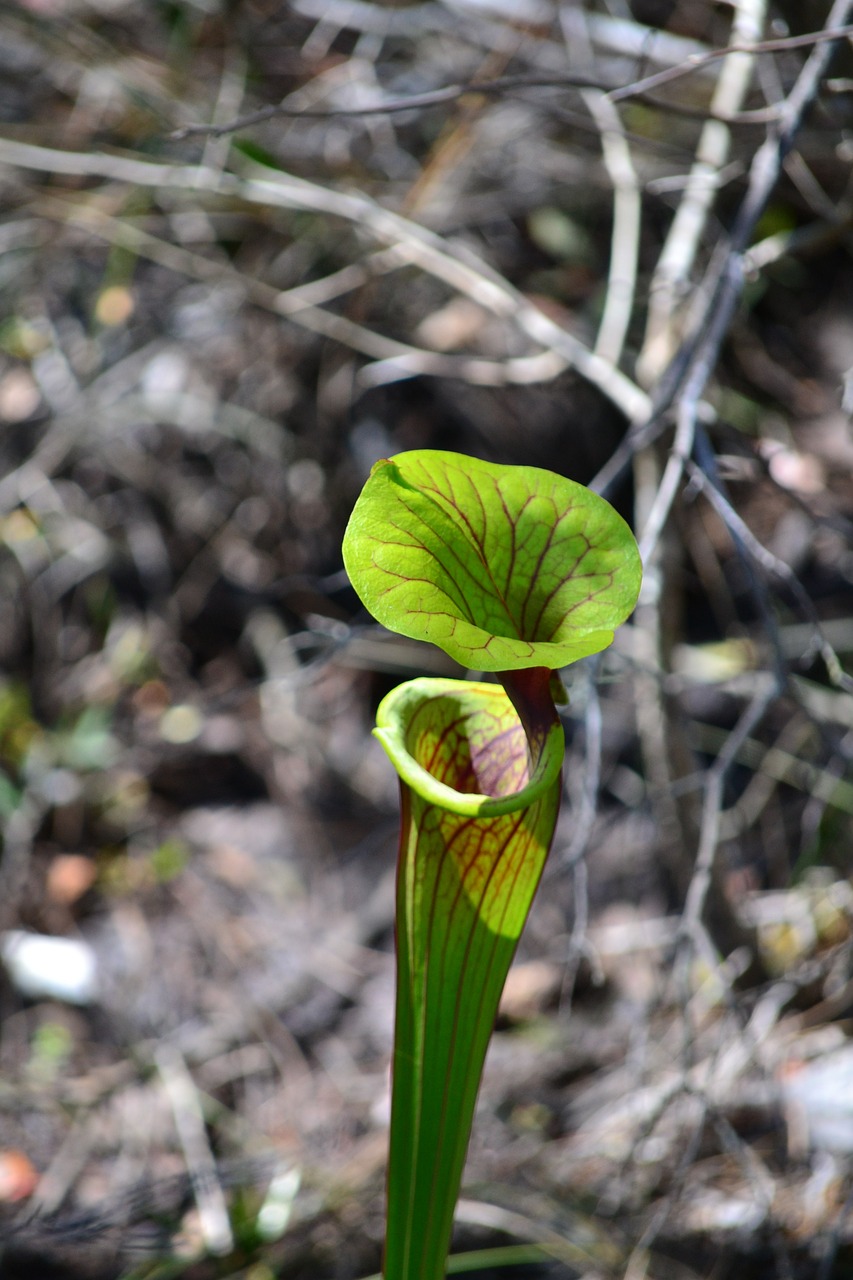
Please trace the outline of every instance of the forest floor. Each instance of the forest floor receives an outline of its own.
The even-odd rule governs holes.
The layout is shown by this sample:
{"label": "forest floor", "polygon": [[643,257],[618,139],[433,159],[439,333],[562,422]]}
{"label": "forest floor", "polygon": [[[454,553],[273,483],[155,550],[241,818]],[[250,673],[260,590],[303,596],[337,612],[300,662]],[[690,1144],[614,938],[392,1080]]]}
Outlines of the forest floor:
{"label": "forest floor", "polygon": [[[614,170],[602,163],[596,90],[554,87],[570,39],[586,40],[601,77],[620,85],[729,42],[729,6],[633,5],[557,5],[379,5],[354,0],[146,5],[22,0],[0,5],[0,948],[0,1278],[38,1280],[359,1280],[380,1268],[392,1021],[397,779],[370,730],[379,698],[410,675],[459,672],[449,658],[372,625],[344,577],[339,542],[370,464],[409,447],[446,448],[592,481],[626,438],[625,400],[612,378],[594,387],[555,346],[535,347],[527,306],[586,349],[620,284],[608,275]],[[853,440],[849,419],[853,337],[849,178],[853,121],[841,63],[809,118],[756,235],[752,273],[706,397],[709,433],[732,508],[721,514],[688,477],[661,534],[661,600],[625,626],[605,658],[568,670],[566,794],[555,847],[508,983],[487,1063],[457,1222],[453,1266],[485,1277],[832,1280],[853,1266],[853,698],[838,671],[853,655]],[[720,59],[670,85],[671,107],[639,99],[623,112],[642,218],[619,367],[634,369],[660,250],[689,172]],[[695,280],[737,209],[766,121],[739,125],[691,275]],[[365,104],[503,76],[505,88],[393,114],[347,114]],[[810,50],[792,47],[762,59],[746,108],[789,91]],[[769,33],[820,27],[826,6],[759,5]],[[630,519],[657,452],[650,447],[608,494]],[[284,97],[294,112],[217,136],[187,131],[197,121],[224,124]],[[697,850],[714,861],[706,932],[689,907]],[[733,510],[764,555],[731,534]]]}

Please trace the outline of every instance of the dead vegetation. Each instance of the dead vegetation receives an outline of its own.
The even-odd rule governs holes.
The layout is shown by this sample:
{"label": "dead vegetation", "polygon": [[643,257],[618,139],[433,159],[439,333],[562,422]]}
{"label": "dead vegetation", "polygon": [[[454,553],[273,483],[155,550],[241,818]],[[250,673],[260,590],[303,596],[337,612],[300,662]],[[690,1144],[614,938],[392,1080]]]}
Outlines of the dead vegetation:
{"label": "dead vegetation", "polygon": [[376,700],[398,677],[448,668],[441,656],[368,626],[341,572],[340,534],[366,471],[378,456],[425,445],[549,467],[606,491],[633,520],[647,564],[642,604],[608,656],[571,671],[566,796],[559,843],[512,975],[490,1057],[459,1218],[459,1250],[483,1248],[480,1276],[837,1278],[849,1272],[853,1226],[851,778],[853,591],[850,28],[853,4],[620,2],[311,0],[158,4],[18,0],[0,7],[0,798],[4,832],[0,877],[0,1275],[142,1279],[363,1277],[379,1267],[391,998],[395,782],[369,731]]}

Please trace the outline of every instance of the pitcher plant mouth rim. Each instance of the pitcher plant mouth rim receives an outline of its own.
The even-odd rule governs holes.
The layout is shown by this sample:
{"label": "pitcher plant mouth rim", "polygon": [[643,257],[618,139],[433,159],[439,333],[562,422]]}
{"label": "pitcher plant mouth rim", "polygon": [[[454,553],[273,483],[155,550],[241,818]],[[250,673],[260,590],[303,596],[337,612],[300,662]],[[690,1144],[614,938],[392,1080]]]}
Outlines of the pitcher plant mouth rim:
{"label": "pitcher plant mouth rim", "polygon": [[517,791],[498,797],[481,793],[461,792],[436,778],[412,756],[405,740],[413,713],[426,702],[443,698],[469,702],[503,700],[512,705],[506,691],[496,684],[444,678],[420,677],[399,685],[384,697],[378,708],[374,735],[382,744],[401,780],[423,799],[449,812],[468,817],[497,817],[526,809],[548,791],[560,775],[565,749],[563,726],[556,716],[541,744],[534,745],[525,731],[531,758],[531,771],[527,783]]}

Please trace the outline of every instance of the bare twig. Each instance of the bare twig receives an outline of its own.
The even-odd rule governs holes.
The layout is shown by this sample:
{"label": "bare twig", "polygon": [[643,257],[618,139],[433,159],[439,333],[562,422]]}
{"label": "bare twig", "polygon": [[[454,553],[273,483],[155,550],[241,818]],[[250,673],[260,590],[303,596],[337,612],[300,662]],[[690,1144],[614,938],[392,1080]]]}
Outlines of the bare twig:
{"label": "bare twig", "polygon": [[[791,762],[791,752],[799,754],[806,741],[813,733],[813,728],[807,717],[797,713],[785,724],[774,743],[765,751],[751,778],[736,802],[722,815],[721,832],[723,838],[729,839],[742,834],[751,828],[758,819],[778,787],[780,772]],[[817,802],[826,804],[825,797],[820,796]]]}
{"label": "bare twig", "polygon": [[715,856],[720,839],[720,830],[723,808],[723,787],[729,771],[735,762],[741,746],[762,719],[781,690],[773,684],[758,691],[739,719],[705,778],[701,826],[697,856],[684,908],[681,927],[682,935],[695,943],[697,935],[701,928],[701,920],[711,881]]}
{"label": "bare twig", "polygon": [[218,96],[213,111],[214,127],[205,144],[202,157],[202,165],[207,168],[220,169],[225,168],[230,144],[222,141],[219,126],[237,111],[244,97],[246,73],[245,59],[241,56],[232,53],[228,56],[221,78]]}
{"label": "bare twig", "polygon": [[[669,669],[672,630],[664,627],[663,603],[666,598],[672,611],[671,575],[674,547],[663,549],[658,545],[682,480],[684,465],[692,450],[696,413],[704,384],[697,380],[692,395],[679,398],[676,438],[661,478],[661,460],[654,442],[637,451],[634,467],[636,523],[640,533],[640,549],[646,575],[636,621],[645,651],[644,672],[637,682],[637,714],[644,759],[651,784],[651,800],[666,839],[666,850],[677,880],[683,880],[680,852],[689,830],[686,798],[679,804],[673,793],[673,783],[688,759],[678,728],[673,726],[663,695],[662,673]],[[708,119],[702,129],[695,160],[651,283],[645,342],[638,360],[638,372],[645,385],[654,386],[672,357],[677,341],[676,310],[695,260],[706,219],[729,150],[730,132],[719,119]],[[730,53],[726,58],[711,103],[711,115],[738,110],[749,88],[752,60],[742,53]],[[760,35],[763,18],[763,0],[741,0],[735,11],[733,44],[745,38],[753,45]]]}
{"label": "bare twig", "polygon": [[846,25],[844,21],[833,21],[834,9],[826,28],[821,31],[795,36],[764,40],[759,44],[734,42],[722,48],[694,55],[681,64],[654,74],[621,89],[612,91],[610,95],[614,101],[644,93],[678,79],[731,54],[745,53],[749,54],[777,52],[832,43],[853,36],[853,25]]}
{"label": "bare twig", "polygon": [[750,167],[748,190],[738,212],[731,234],[715,253],[698,294],[701,304],[686,336],[658,382],[653,399],[653,410],[644,422],[638,423],[591,483],[597,492],[606,492],[626,470],[637,450],[654,441],[665,429],[669,410],[690,380],[691,412],[701,417],[701,395],[714,367],[744,287],[747,248],[756,224],[775,187],[784,161],[807,109],[815,97],[832,55],[834,43],[849,33],[845,23],[853,8],[851,0],[835,0],[823,34],[834,38],[817,42],[787,98],[779,104],[778,113]]}
{"label": "bare twig", "polygon": [[[788,96],[779,106],[778,119],[771,124],[767,137],[752,162],[747,193],[739,209],[730,238],[710,267],[702,291],[709,299],[693,329],[690,377],[706,383],[742,292],[744,281],[744,255],[755,226],[773,192],[783,164],[806,112],[817,93],[833,52],[836,37],[816,44]],[[842,29],[853,8],[852,0],[835,0],[824,34]]]}
{"label": "bare twig", "polygon": [[419,375],[454,377],[474,385],[497,386],[548,381],[563,371],[569,362],[550,350],[530,357],[513,357],[502,361],[437,353],[400,342],[318,306],[366,285],[369,281],[409,264],[405,251],[395,248],[380,250],[321,279],[280,291],[257,279],[220,262],[175,245],[90,205],[82,206],[62,200],[41,197],[36,206],[48,217],[59,218],[85,231],[127,248],[169,269],[199,280],[234,283],[252,304],[264,308],[308,330],[330,338],[372,359],[358,378],[363,386],[376,386]]}
{"label": "bare twig", "polygon": [[833,683],[847,693],[853,693],[853,678],[845,673],[835,652],[824,632],[813,602],[790,566],[763,546],[734,509],[716,484],[710,482],[705,473],[692,462],[687,461],[687,468],[692,481],[707,497],[729,530],[737,539],[757,566],[770,577],[774,577],[788,588],[813,628],[813,642],[815,650],[822,658]]}
{"label": "bare twig", "polygon": [[[535,88],[591,89],[605,93],[612,103],[638,98],[648,98],[652,90],[703,70],[718,60],[740,54],[765,54],[801,48],[853,35],[853,26],[843,26],[832,30],[753,43],[751,39],[736,40],[725,47],[691,55],[683,62],[626,85],[613,86],[600,78],[566,73],[550,75],[511,75],[452,84],[418,94],[389,98],[372,104],[328,107],[308,107],[287,102],[271,104],[222,123],[193,123],[182,126],[168,135],[173,142],[197,136],[219,137],[276,119],[320,119],[357,118],[429,109],[450,104],[471,93],[499,97]],[[774,107],[745,114],[721,104],[711,110],[716,119],[730,123],[760,123],[773,119]],[[676,112],[684,109],[679,103],[653,98],[653,105]]]}
{"label": "bare twig", "polygon": [[598,800],[601,781],[602,747],[602,717],[597,682],[601,664],[599,659],[592,659],[582,667],[581,673],[584,705],[584,769],[578,795],[573,794],[574,821],[572,837],[566,850],[560,853],[556,869],[559,875],[570,869],[573,876],[574,918],[569,942],[567,962],[561,990],[561,1001],[570,1006],[580,962],[584,957],[589,960],[594,972],[600,971],[597,955],[587,936],[589,916],[587,855],[598,811]]}
{"label": "bare twig", "polygon": [[620,362],[633,310],[635,296],[641,220],[641,203],[639,186],[629,147],[618,112],[606,95],[588,91],[583,98],[600,130],[603,159],[613,187],[614,195],[609,273],[605,305],[594,349],[595,353],[616,366]]}
{"label": "bare twig", "polygon": [[580,794],[575,803],[575,817],[572,837],[568,847],[560,859],[561,867],[571,867],[584,856],[588,847],[597,810],[597,800],[601,782],[602,750],[602,714],[597,682],[600,670],[600,660],[592,659],[582,668],[584,715],[584,771]]}
{"label": "bare twig", "polygon": [[[677,403],[677,426],[674,446],[661,480],[655,450],[645,447],[636,452],[635,471],[638,518],[646,575],[637,615],[638,630],[646,639],[645,666],[652,672],[637,685],[638,724],[647,768],[663,832],[677,835],[682,819],[671,793],[668,761],[678,751],[679,735],[668,722],[660,690],[659,673],[668,670],[666,640],[660,606],[666,560],[658,556],[658,544],[695,445],[702,396],[717,360],[743,287],[743,257],[755,223],[770,196],[795,133],[827,67],[832,45],[827,42],[815,46],[751,166],[749,186],[729,241],[719,249],[706,274],[687,335],[659,377],[652,420],[660,430],[673,403]],[[708,777],[700,825],[699,852],[687,894],[686,928],[695,946],[699,944],[699,920],[712,884],[715,852],[719,841],[722,783],[731,760],[725,749]],[[702,187],[707,170],[702,163],[694,171],[700,178],[685,217],[688,230],[678,248],[678,260],[691,263],[708,206]],[[733,747],[750,731],[752,714],[759,717],[788,682],[781,657],[777,653],[773,686],[758,693],[751,712],[748,707],[730,741]],[[710,140],[707,161],[724,162],[728,136],[705,133],[705,141]],[[715,914],[726,932],[737,932],[721,892],[714,886]],[[761,15],[754,0],[745,0],[739,9],[742,22],[754,31]],[[845,22],[853,6],[846,0],[835,4],[826,29],[836,29]],[[766,599],[766,586],[753,574],[756,597],[774,635],[772,613]],[[727,92],[747,92],[743,69],[735,66]],[[715,505],[726,502],[713,484]],[[658,361],[655,357],[645,375],[655,374]],[[742,546],[750,531],[736,530]],[[835,679],[842,678],[837,660],[834,665]],[[669,318],[674,294],[664,310]]]}
{"label": "bare twig", "polygon": [[[677,338],[677,310],[694,263],[717,184],[717,178],[729,155],[730,131],[720,119],[708,119],[699,140],[696,159],[652,280],[645,341],[637,365],[642,380],[652,386],[673,354]],[[681,484],[685,462],[692,452],[698,402],[705,388],[706,377],[695,377],[679,397],[675,440],[662,477],[642,522],[640,544],[644,564],[651,560]],[[752,73],[752,59],[745,53],[731,53],[724,62],[711,105],[711,115],[737,112],[748,91]],[[765,0],[740,0],[735,9],[733,45],[756,45],[764,20]]]}
{"label": "bare twig", "polygon": [[296,119],[305,118],[312,119],[361,118],[377,115],[396,114],[447,105],[471,94],[499,97],[526,89],[544,88],[607,89],[597,78],[558,75],[529,76],[508,75],[486,80],[453,84],[419,94],[387,99],[373,104],[356,106],[312,107],[282,103],[269,105],[220,125],[188,124],[168,135],[171,141],[179,141],[195,136],[219,136],[248,128],[275,118]]}
{"label": "bare twig", "polygon": [[[718,176],[728,160],[731,142],[730,130],[722,120],[738,112],[748,92],[752,76],[753,59],[749,52],[731,51],[725,58],[710,106],[710,117],[705,123],[697,147],[696,158],[652,279],[645,340],[638,362],[638,371],[645,385],[653,385],[673,354],[677,339],[675,324],[676,313],[693,267],[712,201],[718,187]],[[754,49],[760,39],[766,5],[764,0],[740,0],[735,9],[731,50]]]}
{"label": "bare twig", "polygon": [[[0,163],[73,176],[99,176],[147,187],[184,190],[235,197],[260,206],[311,210],[345,219],[387,245],[400,246],[411,262],[504,319],[511,321],[536,344],[565,361],[548,360],[538,369],[550,377],[569,365],[590,381],[633,422],[649,417],[650,399],[626,376],[582,344],[523,295],[476,254],[461,245],[453,245],[418,224],[382,208],[364,194],[338,191],[281,172],[254,166],[245,178],[192,166],[159,165],[122,157],[58,151],[0,138]],[[351,344],[361,343],[375,347],[369,354],[387,361],[391,340],[356,333],[348,320],[321,312],[315,317],[318,329],[334,337],[348,330]],[[435,361],[414,348],[394,345],[393,356],[410,357],[415,353],[433,366],[427,370],[420,364],[413,372],[434,371]],[[298,308],[303,322],[308,314],[307,307]],[[445,372],[447,357],[436,357]],[[526,369],[523,378],[533,381]]]}
{"label": "bare twig", "polygon": [[163,1043],[156,1052],[155,1060],[172,1108],[175,1124],[190,1176],[198,1210],[200,1225],[205,1245],[211,1254],[222,1256],[231,1252],[234,1244],[225,1198],[217,1175],[216,1164],[208,1142],[203,1114],[198,1093],[181,1054],[169,1045]]}

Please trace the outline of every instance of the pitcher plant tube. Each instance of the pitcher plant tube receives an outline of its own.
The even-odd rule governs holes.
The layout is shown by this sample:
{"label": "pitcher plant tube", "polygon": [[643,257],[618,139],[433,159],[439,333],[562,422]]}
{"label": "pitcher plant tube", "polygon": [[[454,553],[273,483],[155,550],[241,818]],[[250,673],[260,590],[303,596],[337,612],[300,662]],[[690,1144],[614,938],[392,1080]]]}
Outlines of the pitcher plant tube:
{"label": "pitcher plant tube", "polygon": [[560,803],[564,737],[555,702],[565,700],[557,670],[606,648],[636,603],[642,574],[636,542],[627,525],[606,501],[572,480],[538,468],[495,464],[444,451],[414,450],[376,463],[354,507],[343,541],[344,562],[354,589],[376,619],[394,632],[436,643],[465,668],[496,674],[499,684],[423,677],[403,684],[381,701],[375,730],[401,780],[401,825],[396,912],[397,979],[384,1268],[385,1280],[443,1280],[457,1201],[483,1065],[503,986],[553,839]]}

